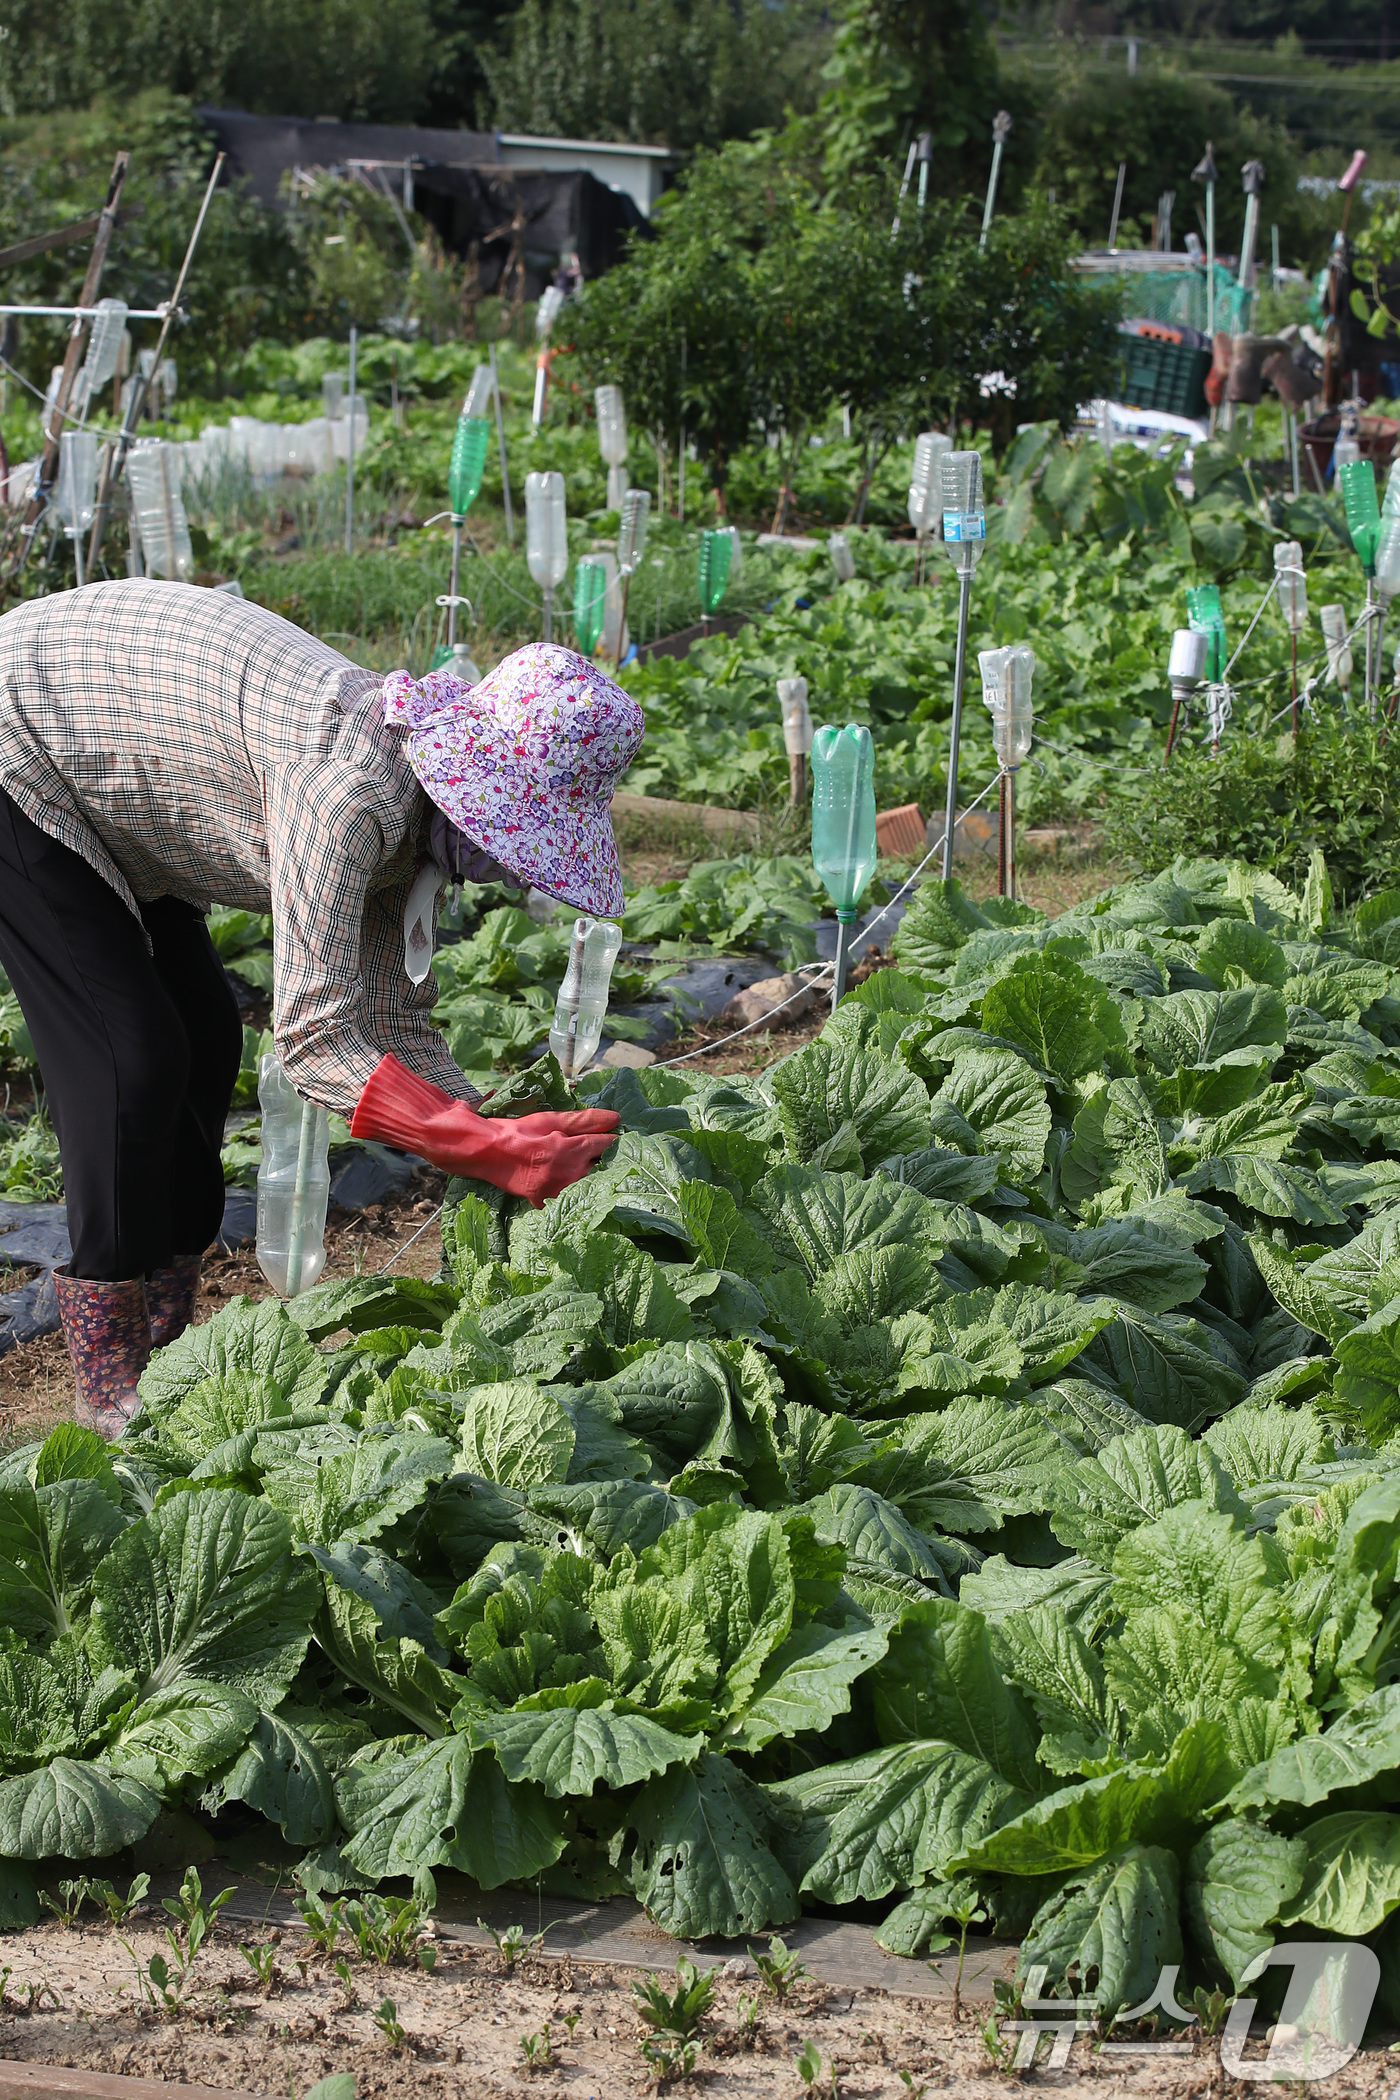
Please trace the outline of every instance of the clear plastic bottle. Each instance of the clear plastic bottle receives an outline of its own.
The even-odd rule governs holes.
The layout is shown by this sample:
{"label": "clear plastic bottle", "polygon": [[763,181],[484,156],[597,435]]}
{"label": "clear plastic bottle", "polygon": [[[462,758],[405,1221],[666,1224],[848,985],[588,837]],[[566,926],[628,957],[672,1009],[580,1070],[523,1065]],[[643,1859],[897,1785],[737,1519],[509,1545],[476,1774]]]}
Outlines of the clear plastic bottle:
{"label": "clear plastic bottle", "polygon": [[1400,515],[1400,456],[1392,461],[1388,474],[1381,508],[1383,516]]}
{"label": "clear plastic bottle", "polygon": [[845,533],[835,532],[829,535],[827,548],[838,583],[845,583],[853,580],[856,574],[855,560]]}
{"label": "clear plastic bottle", "polygon": [[921,539],[937,529],[939,505],[939,460],[952,449],[952,440],[939,432],[922,432],[916,437],[913,466],[908,494],[908,514],[910,525]]}
{"label": "clear plastic bottle", "polygon": [[87,531],[93,520],[98,460],[98,441],[96,433],[90,430],[64,429],[60,439],[60,459],[53,503],[70,538]]}
{"label": "clear plastic bottle", "polygon": [[493,376],[489,364],[478,364],[475,368],[461,412],[464,417],[475,419],[486,419],[492,407],[494,388]]}
{"label": "clear plastic bottle", "polygon": [[469,416],[463,412],[457,423],[448,472],[449,503],[454,518],[466,517],[480,490],[487,454],[490,426],[484,418]]}
{"label": "clear plastic bottle", "polygon": [[139,441],[128,454],[127,470],[131,499],[144,557],[146,573],[167,579],[189,581],[196,572],[189,525],[181,494],[181,463],[175,448],[162,440]]}
{"label": "clear plastic bottle", "polygon": [[728,584],[732,587],[739,579],[743,570],[743,551],[740,530],[734,524],[719,529],[725,533],[729,540],[731,549],[728,574]]}
{"label": "clear plastic bottle", "polygon": [[1320,606],[1319,617],[1325,643],[1329,675],[1345,693],[1349,690],[1353,668],[1352,654],[1348,637],[1348,622],[1345,608],[1340,603]]}
{"label": "clear plastic bottle", "polygon": [[346,375],[336,372],[324,374],[321,384],[323,411],[328,421],[338,421],[343,414],[347,385]]}
{"label": "clear plastic bottle", "polygon": [[567,572],[568,554],[564,476],[557,471],[528,473],[525,482],[527,545],[527,562],[532,579],[542,591],[551,593]]}
{"label": "clear plastic bottle", "polygon": [[625,493],[620,515],[620,526],[617,544],[617,560],[620,573],[629,578],[641,563],[646,543],[651,497],[650,490],[630,488]]}
{"label": "clear plastic bottle", "polygon": [[1301,545],[1294,540],[1274,544],[1273,557],[1280,610],[1291,632],[1297,635],[1306,625],[1308,613],[1306,578]]}
{"label": "clear plastic bottle", "polygon": [[595,406],[600,452],[604,463],[610,468],[620,467],[628,456],[628,439],[622,390],[614,384],[603,384],[595,388]]}
{"label": "clear plastic bottle", "polygon": [[1375,581],[1378,594],[1388,602],[1400,593],[1400,512],[1383,511],[1380,523],[1375,562]]}
{"label": "clear plastic bottle", "polygon": [[812,749],[813,791],[812,855],[814,867],[843,918],[850,918],[873,873],[877,856],[876,812],[873,782],[873,743],[869,729],[849,722],[843,729],[827,724],[815,731]]}
{"label": "clear plastic bottle", "polygon": [[814,734],[808,702],[808,680],[800,675],[777,679],[777,691],[781,711],[785,746],[788,757],[807,756],[812,751]]}
{"label": "clear plastic bottle", "polygon": [[941,497],[943,539],[955,568],[961,573],[975,569],[980,557],[985,536],[985,522],[981,456],[976,450],[950,451],[941,453],[938,462]]}
{"label": "clear plastic bottle", "polygon": [[579,917],[575,920],[569,961],[559,993],[548,1042],[569,1082],[587,1067],[596,1053],[606,1017],[611,976],[622,937],[620,928],[612,922]]}
{"label": "clear plastic bottle", "polygon": [[328,1111],[304,1100],[290,1084],[275,1053],[268,1052],[259,1063],[262,1157],[257,1180],[256,1252],[263,1275],[283,1299],[293,1297],[317,1283],[325,1264],[324,1231],[329,1192]]}
{"label": "clear plastic bottle", "polygon": [[1033,650],[1025,644],[978,652],[984,702],[991,712],[994,746],[999,765],[1005,770],[1017,770],[1031,749],[1033,726],[1032,682],[1036,664]]}
{"label": "clear plastic bottle", "polygon": [[129,306],[125,301],[110,298],[99,301],[91,323],[84,364],[79,375],[74,407],[76,413],[83,414],[116,373]]}
{"label": "clear plastic bottle", "polygon": [[1334,443],[1332,462],[1334,477],[1339,476],[1344,465],[1358,461],[1361,456],[1358,433],[1356,410],[1344,409],[1341,415],[1338,433]]}

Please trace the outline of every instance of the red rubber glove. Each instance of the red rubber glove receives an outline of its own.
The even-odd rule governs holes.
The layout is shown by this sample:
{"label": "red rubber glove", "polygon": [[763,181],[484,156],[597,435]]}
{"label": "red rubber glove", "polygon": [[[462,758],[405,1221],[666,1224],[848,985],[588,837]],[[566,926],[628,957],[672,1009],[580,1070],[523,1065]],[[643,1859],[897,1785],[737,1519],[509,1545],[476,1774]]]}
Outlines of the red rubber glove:
{"label": "red rubber glove", "polygon": [[350,1127],[354,1137],[380,1140],[424,1157],[446,1171],[483,1180],[538,1207],[583,1176],[613,1142],[621,1123],[616,1112],[596,1109],[532,1114],[515,1119],[481,1117],[473,1108],[407,1070],[394,1056],[386,1053],[360,1095]]}

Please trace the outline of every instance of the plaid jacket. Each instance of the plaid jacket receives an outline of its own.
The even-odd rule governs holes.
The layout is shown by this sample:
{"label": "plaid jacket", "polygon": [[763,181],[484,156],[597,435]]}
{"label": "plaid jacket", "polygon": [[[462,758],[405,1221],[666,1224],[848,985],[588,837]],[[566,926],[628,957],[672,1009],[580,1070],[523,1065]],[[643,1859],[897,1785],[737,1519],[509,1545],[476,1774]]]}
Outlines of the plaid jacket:
{"label": "plaid jacket", "polygon": [[372,703],[382,681],[277,615],[221,592],[164,581],[119,580],[26,602],[0,619],[0,783],[37,826],[85,858],[139,917],[139,902],[170,894],[206,907],[212,902],[274,914],[275,934],[274,1033],[279,1056],[293,1084],[317,1103],[348,1114],[385,1050],[459,1099],[476,1098],[427,1015],[437,995],[433,974],[415,988],[403,967],[403,913],[418,865],[429,805],[403,753],[402,736]]}

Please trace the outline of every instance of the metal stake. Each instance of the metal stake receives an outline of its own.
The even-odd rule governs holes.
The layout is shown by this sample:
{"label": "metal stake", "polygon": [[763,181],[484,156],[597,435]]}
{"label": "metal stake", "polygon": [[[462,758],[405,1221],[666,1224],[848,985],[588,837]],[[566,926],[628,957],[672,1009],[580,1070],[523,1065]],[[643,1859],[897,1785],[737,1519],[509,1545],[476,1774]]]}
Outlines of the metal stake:
{"label": "metal stake", "polygon": [[973,570],[969,567],[959,572],[959,600],[953,705],[951,722],[942,865],[942,880],[951,880],[958,785],[959,751],[969,615]]}
{"label": "metal stake", "polygon": [[994,210],[1004,143],[1012,128],[1012,120],[1008,111],[1003,110],[997,113],[993,123],[993,155],[985,201],[979,248],[985,248]]}
{"label": "metal stake", "polygon": [[1005,898],[1009,893],[1008,860],[1008,844],[1010,817],[1010,798],[1009,793],[1011,777],[1008,771],[1003,768],[998,777],[998,895]]}
{"label": "metal stake", "polygon": [[450,650],[455,649],[457,638],[460,566],[463,528],[465,521],[454,516],[452,520],[452,551],[447,628],[447,646]]}
{"label": "metal stake", "polygon": [[1374,579],[1368,579],[1366,593],[1364,676],[1364,697],[1368,712],[1373,719],[1376,712],[1376,697],[1373,689],[1372,666],[1374,589]]}
{"label": "metal stake", "polygon": [[853,909],[848,913],[838,913],[838,930],[831,1003],[833,1014],[845,992],[849,961],[849,946],[852,928],[856,915]]}
{"label": "metal stake", "polygon": [[507,449],[497,363],[496,345],[493,339],[488,348],[489,362],[492,376],[499,451],[505,521],[508,544],[514,546],[514,521],[509,477]]}
{"label": "metal stake", "polygon": [[1108,245],[1110,252],[1115,252],[1118,227],[1125,181],[1127,162],[1119,163]]}
{"label": "metal stake", "polygon": [[317,1109],[311,1101],[303,1101],[299,1137],[298,1155],[291,1216],[289,1227],[285,1296],[289,1298],[299,1294],[307,1222],[306,1211],[308,1185],[315,1144]]}
{"label": "metal stake", "polygon": [[349,440],[348,445],[345,538],[345,551],[348,557],[353,551],[355,436],[355,415],[357,372],[357,328],[352,325],[350,332],[349,355]]}
{"label": "metal stake", "polygon": [[568,1022],[561,1070],[566,1083],[572,1085],[576,1055],[579,1012],[581,1002],[586,944],[586,931],[579,931],[585,923],[579,918],[575,923],[570,968],[574,982],[574,990],[568,1005]]}
{"label": "metal stake", "polygon": [[547,644],[552,643],[552,604],[553,592],[552,587],[545,587],[542,592],[543,602],[543,641]]}

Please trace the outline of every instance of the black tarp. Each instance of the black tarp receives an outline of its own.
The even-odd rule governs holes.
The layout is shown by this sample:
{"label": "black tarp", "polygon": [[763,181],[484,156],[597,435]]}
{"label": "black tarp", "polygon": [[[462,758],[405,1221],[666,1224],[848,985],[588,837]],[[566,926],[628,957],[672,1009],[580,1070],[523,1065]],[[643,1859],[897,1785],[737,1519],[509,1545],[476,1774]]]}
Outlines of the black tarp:
{"label": "black tarp", "polygon": [[551,279],[562,256],[576,252],[584,279],[597,278],[621,259],[630,233],[648,224],[632,198],[601,183],[588,170],[550,171],[511,167],[427,165],[415,171],[415,207],[435,228],[447,248],[464,257],[476,250],[482,294],[493,294],[517,257],[525,273],[523,296],[535,299]]}
{"label": "black tarp", "polygon": [[499,157],[494,133],[401,126],[323,122],[310,119],[254,116],[244,112],[202,107],[196,113],[229,157],[231,174],[244,177],[259,200],[271,205],[280,202],[282,176],[296,166],[331,168],[351,161],[428,162],[447,164],[498,163]]}

